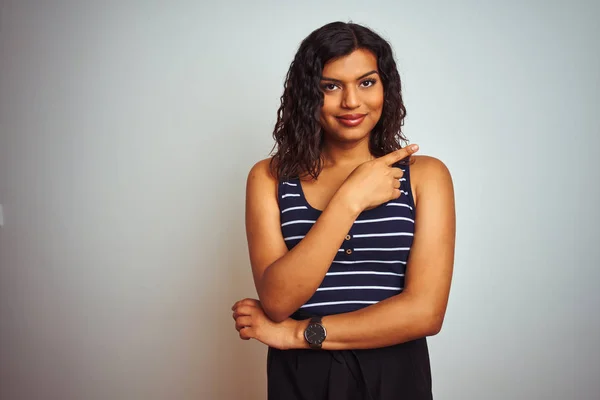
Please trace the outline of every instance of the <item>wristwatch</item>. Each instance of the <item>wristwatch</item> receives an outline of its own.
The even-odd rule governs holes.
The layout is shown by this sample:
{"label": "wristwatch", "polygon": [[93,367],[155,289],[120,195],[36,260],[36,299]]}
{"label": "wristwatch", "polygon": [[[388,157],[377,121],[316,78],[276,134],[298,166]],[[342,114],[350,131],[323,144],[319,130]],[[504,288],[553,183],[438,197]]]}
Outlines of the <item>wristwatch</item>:
{"label": "wristwatch", "polygon": [[327,335],[326,329],[322,324],[322,316],[313,316],[310,320],[308,325],[304,332],[304,337],[306,341],[312,349],[321,349],[323,341],[324,341]]}

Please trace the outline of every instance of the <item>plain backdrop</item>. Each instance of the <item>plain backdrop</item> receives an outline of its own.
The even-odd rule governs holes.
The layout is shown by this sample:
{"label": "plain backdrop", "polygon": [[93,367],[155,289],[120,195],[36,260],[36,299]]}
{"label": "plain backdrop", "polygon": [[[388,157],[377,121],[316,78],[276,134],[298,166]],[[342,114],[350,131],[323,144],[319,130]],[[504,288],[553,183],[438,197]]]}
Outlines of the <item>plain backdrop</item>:
{"label": "plain backdrop", "polygon": [[4,207],[4,226],[0,227],[0,399],[5,400],[266,399],[265,346],[239,340],[229,310],[234,301],[254,295],[244,229],[245,180],[251,165],[270,154],[271,135],[287,69],[302,38],[331,20],[352,21],[370,26],[391,42],[401,74],[408,113],[404,132],[424,153],[442,159],[453,173],[458,207],[455,275],[443,332],[429,339],[435,399],[600,399],[600,299],[599,152],[600,144],[600,4],[596,1],[301,1],[54,1],[0,0],[0,202]]}

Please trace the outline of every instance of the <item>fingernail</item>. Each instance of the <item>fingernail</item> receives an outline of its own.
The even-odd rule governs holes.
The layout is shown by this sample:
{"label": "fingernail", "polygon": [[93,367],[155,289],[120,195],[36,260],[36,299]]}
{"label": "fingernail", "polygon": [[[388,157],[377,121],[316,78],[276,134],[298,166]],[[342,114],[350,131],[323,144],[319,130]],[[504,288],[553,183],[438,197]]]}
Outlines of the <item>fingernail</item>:
{"label": "fingernail", "polygon": [[419,148],[419,146],[415,144],[413,145],[411,145],[411,150],[413,151],[417,151]]}

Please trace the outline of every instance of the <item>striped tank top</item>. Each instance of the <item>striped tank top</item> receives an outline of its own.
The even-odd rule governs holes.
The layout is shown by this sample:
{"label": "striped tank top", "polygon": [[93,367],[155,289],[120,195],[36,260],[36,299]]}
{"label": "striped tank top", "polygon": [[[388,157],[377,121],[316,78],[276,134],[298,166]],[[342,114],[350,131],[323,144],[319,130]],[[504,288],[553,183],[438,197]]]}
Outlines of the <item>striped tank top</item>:
{"label": "striped tank top", "polygon": [[[411,189],[409,165],[398,165],[405,172],[400,181],[401,196],[372,209],[363,211],[351,227],[318,289],[300,309],[315,315],[329,315],[354,311],[388,298],[401,292],[404,286],[406,266],[413,240],[415,207]],[[322,213],[310,205],[305,197],[300,180],[296,179],[281,180],[278,185],[278,200],[280,212],[281,230],[288,249],[290,250],[301,241]]]}

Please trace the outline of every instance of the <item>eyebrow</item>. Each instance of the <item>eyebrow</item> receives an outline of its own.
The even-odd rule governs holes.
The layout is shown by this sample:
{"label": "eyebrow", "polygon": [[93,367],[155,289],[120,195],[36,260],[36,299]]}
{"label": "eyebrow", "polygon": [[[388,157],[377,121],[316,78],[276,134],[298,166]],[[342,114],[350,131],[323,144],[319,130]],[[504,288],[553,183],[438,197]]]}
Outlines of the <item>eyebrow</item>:
{"label": "eyebrow", "polygon": [[[371,71],[366,73],[355,79],[358,80],[359,80],[363,78],[372,74],[377,73],[378,75],[378,71],[377,70],[373,70]],[[340,80],[336,79],[323,76],[322,75],[321,80],[324,80],[331,81],[339,83],[344,83]]]}

